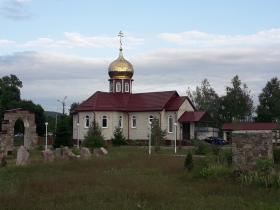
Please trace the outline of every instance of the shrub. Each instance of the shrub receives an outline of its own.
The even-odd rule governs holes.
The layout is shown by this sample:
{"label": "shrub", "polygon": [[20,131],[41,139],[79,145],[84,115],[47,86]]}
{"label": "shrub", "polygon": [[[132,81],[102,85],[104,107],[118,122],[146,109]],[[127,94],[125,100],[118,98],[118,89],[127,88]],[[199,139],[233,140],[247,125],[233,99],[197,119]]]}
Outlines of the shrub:
{"label": "shrub", "polygon": [[74,153],[72,154],[79,155],[80,155],[80,150],[76,147],[74,147],[72,151]]}
{"label": "shrub", "polygon": [[264,174],[257,171],[253,172],[250,172],[246,174],[242,174],[239,179],[240,179],[241,183],[245,185],[257,185],[259,186],[268,188],[273,187],[279,188],[280,186],[280,176],[279,174],[275,175],[269,174]]}
{"label": "shrub", "polygon": [[114,138],[112,139],[112,143],[114,146],[127,145],[127,144],[126,140],[124,136],[121,128],[117,127],[118,128],[115,128],[114,134]]}
{"label": "shrub", "polygon": [[151,141],[154,146],[156,152],[160,150],[160,146],[162,142],[163,141],[165,140],[166,132],[166,131],[161,129],[159,124],[159,120],[155,118],[154,118],[152,122],[151,129]]}
{"label": "shrub", "polygon": [[274,163],[276,164],[280,164],[280,149],[274,149],[273,151]]}
{"label": "shrub", "polygon": [[227,176],[231,174],[231,170],[223,165],[221,164],[208,164],[208,165],[202,168],[200,172],[200,174],[201,176],[206,178],[209,177],[216,178],[223,177]]}
{"label": "shrub", "polygon": [[270,174],[270,171],[271,173],[273,167],[273,163],[272,160],[268,159],[259,159],[258,161],[257,159],[256,165],[257,171],[264,174]]}
{"label": "shrub", "polygon": [[187,170],[190,171],[194,168],[192,167],[194,167],[193,162],[192,154],[189,152],[186,157],[185,160],[184,164],[185,168],[189,169]]}
{"label": "shrub", "polygon": [[207,154],[208,150],[208,147],[204,142],[198,141],[194,144],[196,144],[195,147],[195,154],[198,155],[203,155]]}
{"label": "shrub", "polygon": [[221,146],[217,145],[211,145],[212,153],[217,156],[220,154],[221,150]]}
{"label": "shrub", "polygon": [[229,168],[232,164],[232,151],[230,150],[226,150],[223,152],[223,156],[226,163]]}
{"label": "shrub", "polygon": [[102,136],[101,129],[96,121],[94,120],[87,133],[83,142],[83,145],[89,148],[94,149],[92,148],[97,148],[104,147],[105,145],[104,137]]}

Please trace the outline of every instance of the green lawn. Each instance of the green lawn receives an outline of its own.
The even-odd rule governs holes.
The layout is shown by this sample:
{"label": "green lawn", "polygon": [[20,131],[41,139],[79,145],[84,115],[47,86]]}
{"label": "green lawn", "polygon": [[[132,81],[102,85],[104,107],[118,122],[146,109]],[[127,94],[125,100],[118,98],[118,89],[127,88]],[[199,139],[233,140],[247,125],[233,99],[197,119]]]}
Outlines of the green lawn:
{"label": "green lawn", "polygon": [[[0,209],[72,209],[82,210],[87,209],[162,209],[174,210],[183,209],[224,209],[247,209],[280,209],[280,190],[248,186],[243,186],[229,177],[217,179],[211,178],[206,179],[197,176],[195,172],[190,173],[183,168],[184,157],[172,156],[170,151],[156,155],[148,156],[146,149],[134,147],[120,147],[116,148],[109,148],[109,155],[98,158],[94,157],[90,160],[60,161],[53,163],[43,163],[38,158],[38,152],[33,152],[34,163],[26,167],[17,167],[10,163],[15,161],[9,158],[9,167],[0,170]],[[199,160],[195,158],[195,166],[199,165]]]}

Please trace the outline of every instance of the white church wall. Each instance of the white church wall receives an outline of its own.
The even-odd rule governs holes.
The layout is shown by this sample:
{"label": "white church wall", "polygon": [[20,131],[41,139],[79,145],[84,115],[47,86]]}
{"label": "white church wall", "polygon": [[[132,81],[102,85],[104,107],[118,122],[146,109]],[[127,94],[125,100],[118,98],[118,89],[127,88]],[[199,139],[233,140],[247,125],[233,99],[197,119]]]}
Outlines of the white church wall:
{"label": "white church wall", "polygon": [[[102,132],[103,137],[104,135],[105,140],[110,140],[113,138],[113,134],[116,127],[118,127],[119,121],[119,117],[122,116],[123,118],[123,123],[128,120],[125,119],[125,114],[121,112],[95,112],[96,116],[95,116],[98,123],[101,128]],[[107,126],[106,128],[102,128],[102,120],[103,116],[107,116]],[[124,135],[127,132],[123,131]],[[123,126],[124,127],[126,127],[124,123]]]}
{"label": "white church wall", "polygon": [[79,112],[79,113],[74,115],[73,118],[73,139],[77,139],[78,137],[77,133],[78,133],[77,121],[78,123],[79,121],[79,139],[82,140],[83,140],[85,135],[87,134],[88,130],[85,125],[86,125],[86,116],[89,116],[89,120],[90,124],[91,124],[94,118],[94,116],[93,112]]}
{"label": "white church wall", "polygon": [[160,119],[160,112],[131,112],[129,113],[130,119],[130,121],[132,116],[136,116],[136,128],[132,128],[131,125],[131,120],[130,123],[129,130],[130,128],[129,136],[130,140],[147,140],[150,133],[149,122],[149,118],[152,114],[152,116],[157,118]]}

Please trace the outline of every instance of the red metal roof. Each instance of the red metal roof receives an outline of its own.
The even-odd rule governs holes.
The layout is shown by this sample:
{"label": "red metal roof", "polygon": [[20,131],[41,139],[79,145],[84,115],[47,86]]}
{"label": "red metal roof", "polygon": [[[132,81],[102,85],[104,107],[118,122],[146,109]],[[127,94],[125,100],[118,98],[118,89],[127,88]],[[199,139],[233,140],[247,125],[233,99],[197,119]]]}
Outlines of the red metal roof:
{"label": "red metal roof", "polygon": [[277,124],[278,123],[268,123],[250,122],[238,122],[234,123],[227,123],[223,124],[223,130],[274,130],[279,128]]}
{"label": "red metal roof", "polygon": [[206,113],[207,112],[199,111],[196,111],[192,112],[184,112],[180,118],[179,118],[178,122],[182,123],[185,122],[185,123],[188,122],[199,122],[203,117]]}
{"label": "red metal roof", "polygon": [[138,111],[136,112],[143,111],[159,111],[165,109],[168,111],[174,111],[179,109],[179,108],[187,97],[180,97],[176,91],[153,92],[147,93],[137,93],[133,94],[125,93],[114,93],[102,92],[98,91],[95,93],[85,101],[80,104],[75,110],[75,112],[86,111]]}

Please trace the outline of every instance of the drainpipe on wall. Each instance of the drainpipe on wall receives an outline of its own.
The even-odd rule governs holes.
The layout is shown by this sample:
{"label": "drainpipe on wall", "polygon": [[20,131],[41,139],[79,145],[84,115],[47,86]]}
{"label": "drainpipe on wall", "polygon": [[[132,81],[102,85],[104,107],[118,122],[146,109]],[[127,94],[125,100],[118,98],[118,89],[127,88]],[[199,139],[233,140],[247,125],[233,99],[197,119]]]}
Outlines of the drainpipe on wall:
{"label": "drainpipe on wall", "polygon": [[129,113],[127,113],[128,123],[127,122],[128,127],[126,128],[128,128],[127,133],[127,139],[130,140],[130,135],[129,137],[130,132],[129,134],[130,124],[130,118]]}

